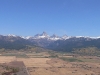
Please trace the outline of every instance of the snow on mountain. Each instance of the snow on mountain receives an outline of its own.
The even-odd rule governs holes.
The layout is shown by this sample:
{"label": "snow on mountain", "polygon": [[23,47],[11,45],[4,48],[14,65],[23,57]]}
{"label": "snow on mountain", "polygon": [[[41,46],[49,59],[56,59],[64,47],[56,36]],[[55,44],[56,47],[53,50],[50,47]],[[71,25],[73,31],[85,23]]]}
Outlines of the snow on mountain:
{"label": "snow on mountain", "polygon": [[62,40],[65,40],[71,38],[70,36],[64,35],[63,37],[62,35]]}
{"label": "snow on mountain", "polygon": [[99,39],[100,39],[100,36],[96,37]]}
{"label": "snow on mountain", "polygon": [[74,36],[77,38],[81,38],[85,36],[83,36]]}
{"label": "snow on mountain", "polygon": [[92,39],[100,39],[100,35],[99,37],[89,37]]}
{"label": "snow on mountain", "polygon": [[53,40],[57,41],[55,40],[61,40],[61,37],[58,36],[54,34],[48,39]]}
{"label": "snow on mountain", "polygon": [[31,39],[32,37],[33,36],[29,36],[25,37],[25,39]]}
{"label": "snow on mountain", "polygon": [[21,38],[26,39],[26,37],[22,36],[20,36]]}
{"label": "snow on mountain", "polygon": [[99,37],[95,37],[83,36],[74,36],[77,38],[82,38],[93,39],[99,39],[100,37],[99,35]]}
{"label": "snow on mountain", "polygon": [[[4,35],[4,36],[8,36],[8,37],[20,37],[22,38],[28,40],[28,39],[47,39],[47,40],[57,41],[57,40],[66,40],[71,38],[86,38],[87,40],[89,39],[90,40],[90,39],[100,39],[100,36],[99,37],[89,37],[89,36],[67,36],[67,35],[62,36],[62,37],[58,36],[54,34],[52,36],[49,36],[46,32],[43,32],[42,34],[37,34],[35,36],[26,36],[25,38],[24,36],[17,36],[18,35],[8,34],[8,35]],[[3,36],[3,35],[2,36]]]}
{"label": "snow on mountain", "polygon": [[34,39],[40,39],[47,38],[48,40],[49,36],[46,32],[41,33],[43,34],[38,34],[34,36]]}
{"label": "snow on mountain", "polygon": [[74,36],[77,38],[85,38],[90,39],[90,37],[88,36]]}
{"label": "snow on mountain", "polygon": [[16,37],[17,37],[17,35],[11,34],[6,35],[8,36],[11,37],[9,36]]}

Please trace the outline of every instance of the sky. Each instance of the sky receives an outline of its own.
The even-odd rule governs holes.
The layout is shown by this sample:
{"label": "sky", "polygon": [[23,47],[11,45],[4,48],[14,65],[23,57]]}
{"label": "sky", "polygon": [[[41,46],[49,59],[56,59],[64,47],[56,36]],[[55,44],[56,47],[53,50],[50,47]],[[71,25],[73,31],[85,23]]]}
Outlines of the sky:
{"label": "sky", "polygon": [[11,34],[26,36],[33,36],[38,33],[42,33],[44,31],[48,33],[49,35],[56,34],[60,36],[64,35],[65,34],[69,36],[92,36],[97,37],[95,36],[100,36],[100,0],[0,0],[0,34],[4,35]]}

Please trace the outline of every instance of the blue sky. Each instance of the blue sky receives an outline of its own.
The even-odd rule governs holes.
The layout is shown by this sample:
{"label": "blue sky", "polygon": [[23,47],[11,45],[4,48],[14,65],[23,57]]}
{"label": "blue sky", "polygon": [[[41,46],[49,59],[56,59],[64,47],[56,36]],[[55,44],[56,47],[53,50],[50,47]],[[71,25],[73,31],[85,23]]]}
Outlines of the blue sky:
{"label": "blue sky", "polygon": [[13,34],[26,36],[30,35],[32,36],[38,33],[42,33],[44,31],[48,33],[49,35],[56,34],[60,36],[66,34],[69,36],[100,36],[100,0],[0,0],[0,34],[6,35],[9,34]]}

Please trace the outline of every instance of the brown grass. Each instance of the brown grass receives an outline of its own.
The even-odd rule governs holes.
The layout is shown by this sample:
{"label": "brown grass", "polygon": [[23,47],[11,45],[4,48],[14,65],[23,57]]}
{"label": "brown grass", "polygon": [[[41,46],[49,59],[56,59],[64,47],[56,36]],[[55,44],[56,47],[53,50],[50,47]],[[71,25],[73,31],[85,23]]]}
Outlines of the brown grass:
{"label": "brown grass", "polygon": [[27,67],[50,67],[50,65],[49,65],[45,62],[51,59],[49,58],[17,58],[17,61],[23,61]]}
{"label": "brown grass", "polygon": [[[100,58],[92,57],[79,57],[78,59],[84,60],[86,62],[72,62],[64,61],[60,59],[56,58],[51,58],[53,59],[49,58],[17,58],[13,56],[14,57],[10,56],[5,57],[7,56],[0,56],[0,63],[10,62],[15,60],[19,61],[23,61],[26,66],[26,68],[27,66],[31,75],[100,75],[100,62],[99,60]],[[3,69],[1,68],[0,68],[1,71]],[[99,62],[96,62],[97,61]]]}
{"label": "brown grass", "polygon": [[15,60],[17,58],[14,56],[0,56],[0,63],[7,63]]}

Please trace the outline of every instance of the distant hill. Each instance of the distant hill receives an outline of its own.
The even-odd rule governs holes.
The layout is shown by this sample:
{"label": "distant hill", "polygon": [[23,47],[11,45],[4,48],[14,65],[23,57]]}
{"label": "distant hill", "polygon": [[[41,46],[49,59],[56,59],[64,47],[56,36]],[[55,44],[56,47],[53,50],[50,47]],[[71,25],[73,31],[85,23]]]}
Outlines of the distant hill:
{"label": "distant hill", "polygon": [[83,48],[77,48],[73,49],[73,53],[75,53],[83,55],[93,55],[100,56],[100,48],[94,47],[87,47]]}
{"label": "distant hill", "polygon": [[[29,46],[34,46],[43,47],[49,49],[51,49],[55,51],[59,51],[72,52],[76,49],[82,48],[93,47],[100,48],[100,38],[83,37],[79,36],[81,37],[71,37],[65,36],[62,38],[63,37],[59,37],[55,35],[54,35],[50,37],[49,36],[49,35],[44,32],[44,33],[40,35],[41,34],[36,35],[33,37],[27,37],[27,38],[19,36],[12,35],[8,35],[6,36],[0,35],[0,49],[4,48],[7,49],[15,49],[19,50],[20,49],[24,49],[28,47]],[[67,39],[62,39],[65,38]],[[52,39],[53,38],[55,39]]]}
{"label": "distant hill", "polygon": [[0,48],[11,49],[18,49],[16,50],[22,49],[27,47],[27,45],[35,45],[34,42],[31,42],[22,38],[18,36],[17,37],[9,36],[4,36],[0,35]]}
{"label": "distant hill", "polygon": [[72,52],[74,48],[82,48],[91,47],[95,47],[100,48],[100,39],[93,39],[79,38],[70,38],[72,39],[62,40],[58,40],[50,44],[49,44],[48,48],[58,51],[61,51]]}

